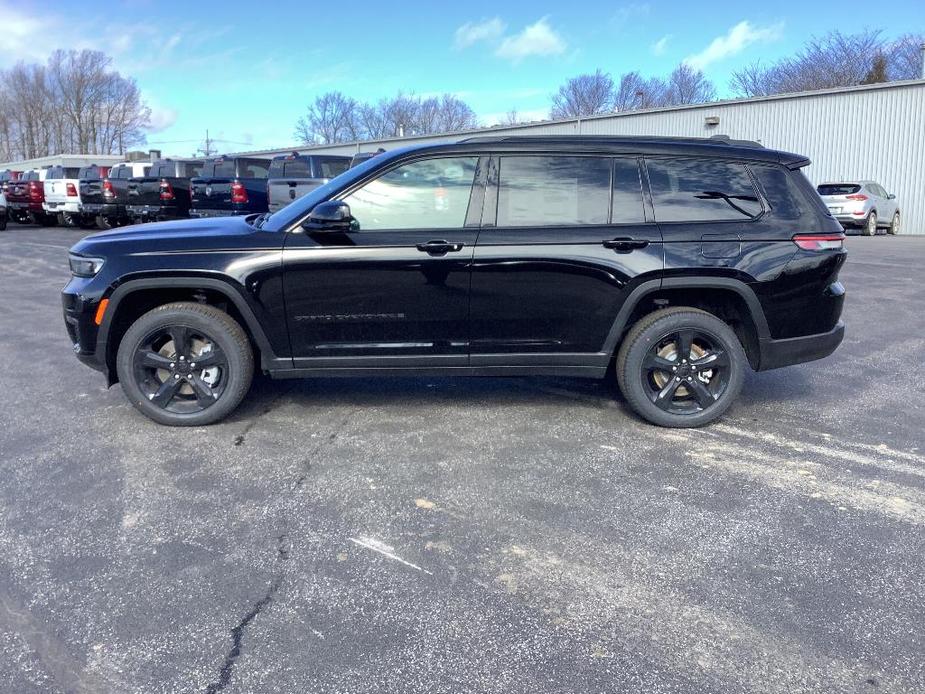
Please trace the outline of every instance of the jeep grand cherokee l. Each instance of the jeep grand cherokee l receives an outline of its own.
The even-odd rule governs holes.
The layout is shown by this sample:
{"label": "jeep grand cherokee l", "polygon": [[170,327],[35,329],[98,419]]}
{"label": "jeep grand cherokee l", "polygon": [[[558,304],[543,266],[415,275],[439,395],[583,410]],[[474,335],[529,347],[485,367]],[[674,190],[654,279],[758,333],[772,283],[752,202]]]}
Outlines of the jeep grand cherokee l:
{"label": "jeep grand cherokee l", "polygon": [[153,420],[168,425],[199,425],[221,420],[241,402],[256,367],[274,378],[422,374],[497,376],[543,374],[603,378],[612,367],[629,406],[650,422],[675,428],[702,425],[721,415],[739,394],[746,368],[765,370],[825,357],[840,344],[844,330],[840,317],[845,291],[837,277],[844,261],[843,232],[799,169],[810,162],[802,156],[726,140],[575,137],[487,137],[400,149],[370,159],[273,214],[158,223],[89,236],[70,249],[71,280],[62,293],[65,323],[76,357],[104,372],[109,384],[119,381],[132,404]]}

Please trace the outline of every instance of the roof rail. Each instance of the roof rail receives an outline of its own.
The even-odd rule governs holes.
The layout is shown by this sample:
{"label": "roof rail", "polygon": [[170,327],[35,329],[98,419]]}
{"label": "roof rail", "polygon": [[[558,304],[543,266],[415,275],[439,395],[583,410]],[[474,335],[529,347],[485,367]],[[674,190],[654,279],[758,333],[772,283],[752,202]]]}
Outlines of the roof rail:
{"label": "roof rail", "polygon": [[619,141],[630,142],[666,142],[711,145],[727,145],[758,148],[765,148],[762,144],[756,141],[732,139],[725,135],[715,135],[708,138],[696,137],[666,136],[651,136],[591,135],[481,135],[464,138],[457,142],[462,143],[496,143],[529,139],[535,140],[566,141],[583,140],[589,142],[615,142]]}

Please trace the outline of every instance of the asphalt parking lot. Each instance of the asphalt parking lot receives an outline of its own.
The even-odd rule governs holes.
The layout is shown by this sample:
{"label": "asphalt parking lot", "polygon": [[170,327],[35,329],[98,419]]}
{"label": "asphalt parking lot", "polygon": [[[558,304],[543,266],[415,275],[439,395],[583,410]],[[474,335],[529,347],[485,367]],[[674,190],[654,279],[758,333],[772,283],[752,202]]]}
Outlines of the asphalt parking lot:
{"label": "asphalt parking lot", "polygon": [[835,355],[817,363],[749,376],[741,398],[721,423],[697,431],[668,431],[644,424],[628,412],[612,385],[565,379],[402,379],[257,382],[242,408],[224,424],[193,430],[162,428],[145,419],[70,353],[57,296],[68,275],[65,251],[78,232],[13,226],[0,235],[0,393],[0,692],[37,692],[908,692],[925,690],[925,237],[849,238],[847,338]]}

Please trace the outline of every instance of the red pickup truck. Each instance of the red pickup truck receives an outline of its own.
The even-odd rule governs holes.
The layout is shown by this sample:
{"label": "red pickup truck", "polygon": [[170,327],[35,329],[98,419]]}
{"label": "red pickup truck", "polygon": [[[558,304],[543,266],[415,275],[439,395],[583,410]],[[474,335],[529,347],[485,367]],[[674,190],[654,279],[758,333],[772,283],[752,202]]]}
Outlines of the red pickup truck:
{"label": "red pickup truck", "polygon": [[57,220],[55,216],[47,214],[43,208],[44,198],[44,181],[48,168],[24,172],[17,181],[10,183],[6,194],[10,219],[23,224],[33,223],[45,226],[54,226]]}

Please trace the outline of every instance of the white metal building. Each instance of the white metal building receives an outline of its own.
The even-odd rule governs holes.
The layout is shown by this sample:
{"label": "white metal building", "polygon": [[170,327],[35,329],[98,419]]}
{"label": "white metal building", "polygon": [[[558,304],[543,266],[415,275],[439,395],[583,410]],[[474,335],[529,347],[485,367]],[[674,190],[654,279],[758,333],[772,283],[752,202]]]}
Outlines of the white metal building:
{"label": "white metal building", "polygon": [[425,137],[413,137],[330,146],[284,148],[248,153],[263,157],[292,151],[351,154],[358,151],[372,151],[380,147],[388,149],[415,143],[451,140],[479,133],[508,134],[582,134],[688,136],[707,137],[719,133],[735,139],[757,140],[769,147],[804,154],[814,161],[805,171],[814,184],[829,180],[874,179],[898,197],[902,211],[902,233],[925,234],[925,80],[914,80],[854,87],[603,115],[588,118],[538,122],[514,127],[500,127]]}

